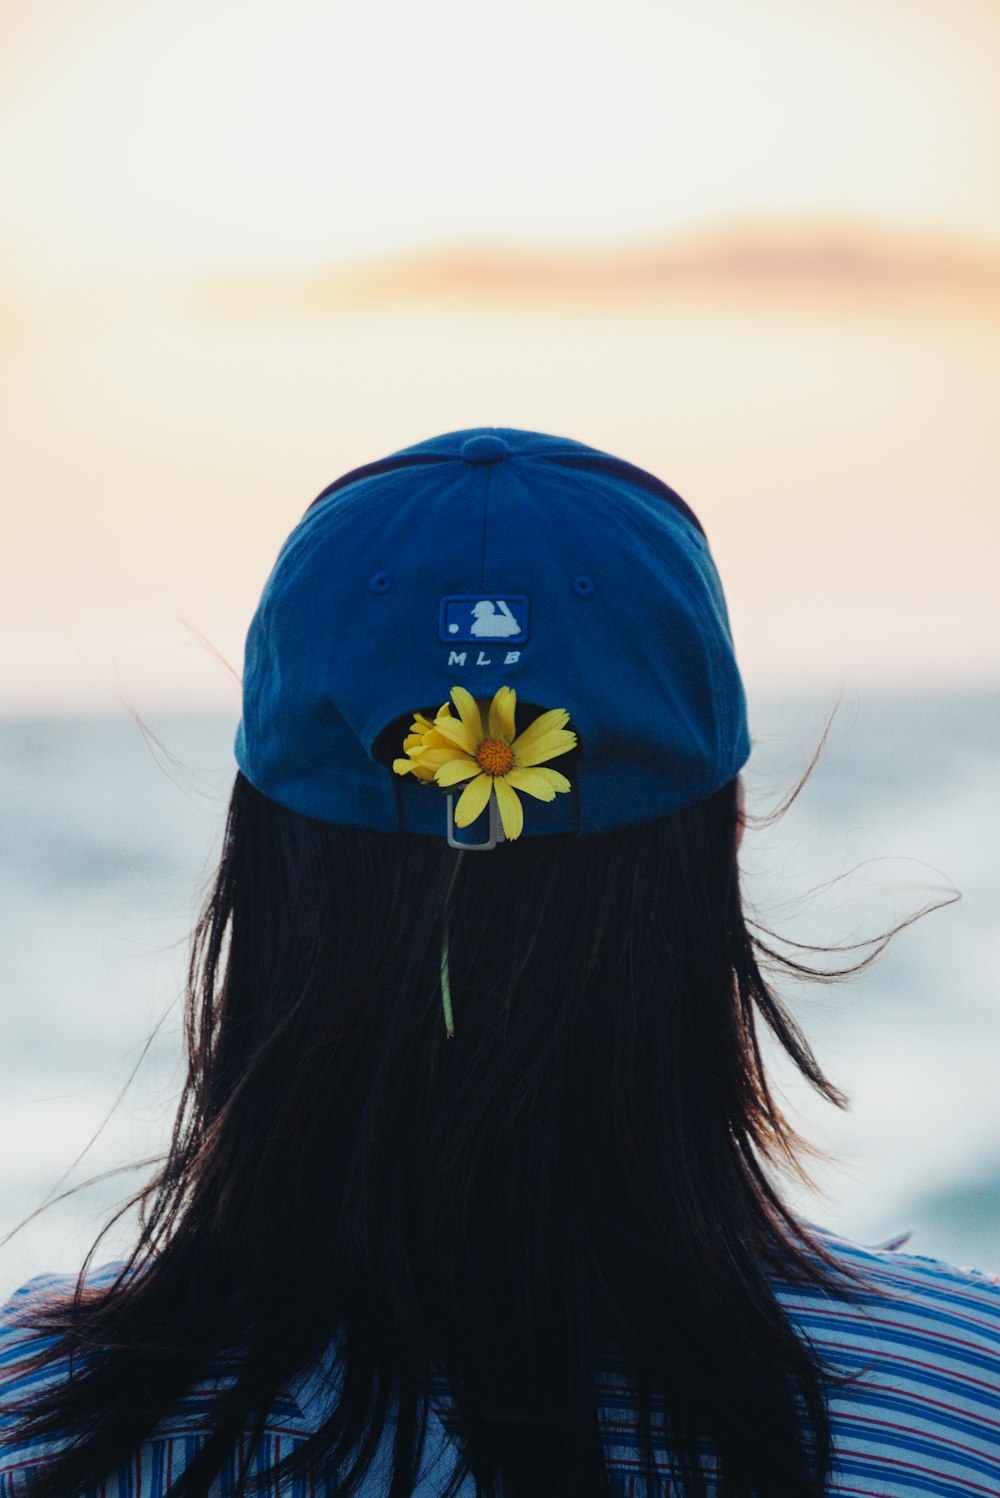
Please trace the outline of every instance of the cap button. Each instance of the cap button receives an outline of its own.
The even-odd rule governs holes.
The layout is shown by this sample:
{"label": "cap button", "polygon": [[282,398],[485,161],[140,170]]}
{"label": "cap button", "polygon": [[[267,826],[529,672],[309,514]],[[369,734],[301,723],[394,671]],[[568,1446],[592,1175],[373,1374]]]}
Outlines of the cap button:
{"label": "cap button", "polygon": [[510,447],[502,438],[488,434],[472,436],[461,445],[460,454],[463,460],[472,464],[491,464],[502,460],[510,454]]}

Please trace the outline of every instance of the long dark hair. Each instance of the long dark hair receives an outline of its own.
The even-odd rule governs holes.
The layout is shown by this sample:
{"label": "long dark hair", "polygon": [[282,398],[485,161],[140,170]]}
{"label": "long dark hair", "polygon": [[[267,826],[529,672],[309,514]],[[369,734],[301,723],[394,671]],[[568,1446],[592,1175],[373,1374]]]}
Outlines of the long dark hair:
{"label": "long dark hair", "polygon": [[[218,1359],[239,1354],[215,1398],[203,1448],[171,1489],[174,1498],[202,1498],[242,1431],[259,1429],[286,1383],[339,1337],[343,1384],[330,1416],[275,1474],[337,1472],[339,1498],[351,1498],[364,1478],[391,1409],[397,1410],[391,1498],[409,1496],[418,1468],[430,1377],[447,1379],[460,1450],[482,1493],[510,1498],[594,1498],[609,1491],[594,1382],[613,1363],[627,1371],[637,1402],[650,1493],[656,1486],[651,1432],[664,1429],[688,1493],[704,1493],[707,1448],[727,1494],[821,1495],[831,1463],[830,1372],[795,1332],[774,1290],[777,1276],[850,1294],[834,1262],[781,1201],[771,1167],[796,1162],[801,1146],[770,1092],[758,1039],[765,1026],[816,1090],[842,1103],[760,968],[778,955],[744,919],[737,866],[738,782],[663,820],[600,837],[541,836],[461,858],[439,838],[325,826],[271,802],[237,776],[217,876],[194,939],[187,1012],[189,1071],[167,1158],[141,1193],[139,1242],[110,1288],[85,1287],[90,1255],[73,1297],[35,1311],[32,1325],[54,1337],[37,1362],[73,1354],[75,1373],[23,1404],[21,1434],[67,1442],[29,1476],[29,1498],[65,1498],[114,1472]],[[441,1015],[440,964],[446,909],[456,1036],[448,1040]]]}

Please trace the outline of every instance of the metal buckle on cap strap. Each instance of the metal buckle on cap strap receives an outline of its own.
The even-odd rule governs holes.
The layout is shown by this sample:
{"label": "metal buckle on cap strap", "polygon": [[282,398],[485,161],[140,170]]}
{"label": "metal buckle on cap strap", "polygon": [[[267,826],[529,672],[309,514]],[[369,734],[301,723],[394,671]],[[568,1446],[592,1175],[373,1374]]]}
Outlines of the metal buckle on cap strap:
{"label": "metal buckle on cap strap", "polygon": [[461,851],[487,851],[496,847],[505,837],[495,796],[491,793],[488,804],[489,822],[489,836],[487,840],[478,843],[462,842],[455,839],[454,808],[454,793],[448,793],[446,797],[447,811],[447,838],[448,846]]}

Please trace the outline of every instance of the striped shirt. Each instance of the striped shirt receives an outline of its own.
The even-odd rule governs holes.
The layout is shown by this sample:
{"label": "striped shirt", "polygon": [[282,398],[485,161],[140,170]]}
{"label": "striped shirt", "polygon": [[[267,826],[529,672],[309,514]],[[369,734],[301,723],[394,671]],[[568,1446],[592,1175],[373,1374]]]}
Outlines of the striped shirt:
{"label": "striped shirt", "polygon": [[[777,1285],[777,1293],[795,1325],[836,1372],[857,1373],[859,1380],[830,1398],[836,1460],[828,1492],[832,1498],[969,1498],[1000,1498],[1000,1278],[889,1249],[865,1248],[824,1232],[821,1241],[843,1262],[866,1275],[867,1288],[850,1302],[817,1289]],[[160,1498],[198,1449],[207,1427],[204,1414],[209,1384],[192,1391],[176,1412],[92,1498]],[[331,1397],[325,1377],[336,1370],[333,1350],[315,1368],[303,1372],[273,1405],[252,1471],[282,1459],[322,1422]],[[627,1498],[647,1496],[639,1453],[637,1422],[625,1375],[608,1372],[599,1384],[602,1430],[616,1496]],[[23,1359],[40,1344],[14,1323],[29,1297],[70,1286],[71,1279],[44,1275],[21,1288],[0,1312],[0,1396],[17,1397],[45,1381],[65,1376],[65,1365],[55,1364],[30,1377],[18,1373]],[[458,1458],[457,1433],[446,1386],[438,1381],[432,1390],[426,1440],[415,1498],[438,1498]],[[27,1469],[45,1456],[47,1447],[14,1445],[8,1419],[0,1423],[0,1498],[18,1498]],[[384,1494],[391,1465],[391,1430],[389,1426],[364,1488],[366,1498]],[[239,1446],[213,1485],[213,1498],[225,1498],[234,1486],[241,1459]],[[671,1456],[653,1430],[661,1495],[673,1492]],[[316,1485],[298,1481],[284,1489],[294,1498],[317,1498]],[[91,1281],[108,1282],[118,1266],[107,1265]],[[474,1498],[475,1484],[467,1476],[459,1498]],[[335,1498],[336,1484],[326,1483],[323,1498]]]}

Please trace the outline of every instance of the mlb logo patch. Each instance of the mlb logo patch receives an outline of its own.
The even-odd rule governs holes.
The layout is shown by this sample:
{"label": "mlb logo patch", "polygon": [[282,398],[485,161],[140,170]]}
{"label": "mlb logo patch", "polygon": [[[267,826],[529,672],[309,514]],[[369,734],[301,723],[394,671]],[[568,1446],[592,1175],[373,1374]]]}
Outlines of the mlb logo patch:
{"label": "mlb logo patch", "polygon": [[477,594],[473,595],[451,595],[443,597],[440,604],[439,631],[440,639],[446,643],[508,640],[519,643],[526,641],[528,630],[528,598],[523,595],[509,595]]}

